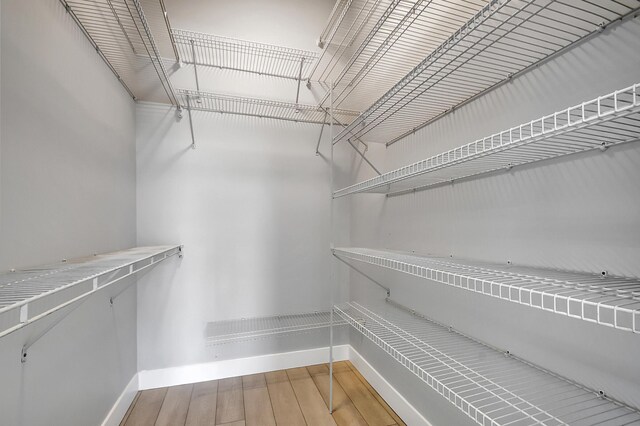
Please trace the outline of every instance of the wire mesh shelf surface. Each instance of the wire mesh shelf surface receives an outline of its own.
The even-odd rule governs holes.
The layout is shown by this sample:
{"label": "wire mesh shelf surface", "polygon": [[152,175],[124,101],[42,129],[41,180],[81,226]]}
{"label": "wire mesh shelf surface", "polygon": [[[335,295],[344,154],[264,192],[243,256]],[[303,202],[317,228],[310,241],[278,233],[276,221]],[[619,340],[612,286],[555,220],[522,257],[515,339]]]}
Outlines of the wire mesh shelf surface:
{"label": "wire mesh shelf surface", "polygon": [[[334,84],[333,105],[361,111],[367,108],[466,22],[486,4],[485,0],[345,0],[337,3],[326,28],[320,36],[321,45],[325,47],[311,75],[312,80],[318,80],[327,91],[331,80]],[[328,105],[328,96],[322,100],[322,105]]]}
{"label": "wire mesh shelf surface", "polygon": [[[178,97],[183,104],[194,110],[267,118],[306,123],[329,124],[330,116],[325,109],[317,106],[291,103],[279,101],[225,95],[189,90],[177,89]],[[359,112],[344,110],[334,110],[334,118],[342,123],[349,123],[357,116]]]}
{"label": "wire mesh shelf surface", "polygon": [[426,123],[499,83],[553,55],[565,48],[601,30],[607,25],[640,9],[636,0],[606,0],[595,2],[588,0],[491,0],[488,4],[430,54],[369,108],[357,119],[335,137],[336,141],[355,136],[370,141],[392,143],[415,131]]}
{"label": "wire mesh shelf surface", "polygon": [[273,45],[242,40],[177,29],[171,29],[182,62],[192,64],[215,67],[264,75],[298,80],[307,78],[310,70],[319,55],[314,52]]}
{"label": "wire mesh shelf surface", "polygon": [[[177,104],[174,91],[164,64],[139,0],[59,0],[89,38],[96,49],[132,97],[137,98],[134,92],[136,86],[137,76],[141,69],[151,65],[171,104]],[[160,2],[147,2],[148,6],[153,5],[160,8]]]}
{"label": "wire mesh shelf surface", "polygon": [[364,192],[375,192],[391,194],[398,194],[455,180],[537,161],[597,148],[604,149],[613,144],[640,140],[640,83],[632,86],[597,98],[478,140],[454,149],[339,190],[334,192],[335,197]]}
{"label": "wire mesh shelf surface", "polygon": [[358,303],[353,302],[334,307],[335,311],[351,326],[409,370],[477,423],[484,426],[505,425],[640,425],[640,412],[606,398],[598,393],[457,333],[418,314],[414,314],[394,303],[386,303],[366,307]]}
{"label": "wire mesh shelf surface", "polygon": [[[292,314],[252,318],[212,322],[207,324],[206,333],[208,343],[212,345],[240,342],[273,336],[286,335],[330,327],[330,312],[310,312],[312,313]],[[347,324],[340,317],[334,317],[334,326]]]}
{"label": "wire mesh shelf surface", "polygon": [[62,263],[8,272],[0,274],[0,336],[7,334],[97,290],[145,269],[180,252],[181,246],[158,246],[156,247],[142,247],[84,258],[66,261]]}
{"label": "wire mesh shelf surface", "polygon": [[634,333],[640,333],[640,281],[636,279],[580,273],[547,269],[468,261],[454,261],[449,258],[429,257],[390,251],[385,251],[360,248],[335,248],[334,253],[338,256],[374,265],[519,304]]}

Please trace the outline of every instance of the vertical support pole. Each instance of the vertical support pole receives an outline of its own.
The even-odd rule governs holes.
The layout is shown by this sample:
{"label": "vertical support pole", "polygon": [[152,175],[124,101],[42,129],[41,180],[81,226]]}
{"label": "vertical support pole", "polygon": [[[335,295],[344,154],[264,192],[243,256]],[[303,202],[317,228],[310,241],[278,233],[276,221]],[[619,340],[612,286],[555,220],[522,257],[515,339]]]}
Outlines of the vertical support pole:
{"label": "vertical support pole", "polygon": [[323,122],[321,125],[321,129],[317,143],[316,149],[315,153],[317,154],[315,155],[319,155],[319,148],[325,125],[326,120],[327,116],[327,112],[325,111]]}
{"label": "vertical support pole", "polygon": [[198,93],[198,98],[195,100],[199,103],[201,102],[200,97],[200,88],[198,75],[197,68],[195,47],[195,43],[193,39],[190,41],[192,53],[193,65],[195,77],[196,84],[196,88]]}
{"label": "vertical support pole", "polygon": [[186,96],[187,105],[187,109],[189,121],[191,135],[192,141],[191,148],[195,150],[195,140],[193,127],[192,118],[191,107],[190,100],[190,96],[188,93]]}
{"label": "vertical support pole", "polygon": [[300,88],[302,76],[304,61],[305,63],[305,59],[304,56],[301,60],[300,65],[298,80],[297,88],[296,101],[296,106],[297,106],[299,102],[299,98]]}
{"label": "vertical support pole", "polygon": [[331,264],[330,271],[331,296],[330,327],[330,339],[329,392],[329,410],[332,415],[333,411],[333,350],[334,316],[335,288],[337,281],[335,262],[333,258],[334,240],[334,199],[333,195],[334,179],[334,164],[333,123],[333,81],[330,81],[330,106],[329,115],[330,122],[329,126],[330,132],[330,183],[329,187],[330,203],[330,260]]}

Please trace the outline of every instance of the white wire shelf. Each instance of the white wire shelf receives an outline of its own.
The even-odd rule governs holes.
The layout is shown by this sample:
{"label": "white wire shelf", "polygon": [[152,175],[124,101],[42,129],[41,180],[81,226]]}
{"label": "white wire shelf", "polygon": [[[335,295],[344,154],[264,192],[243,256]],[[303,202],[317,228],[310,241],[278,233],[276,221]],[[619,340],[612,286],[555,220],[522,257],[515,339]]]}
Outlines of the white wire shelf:
{"label": "white wire shelf", "polygon": [[334,307],[336,313],[347,321],[350,325],[383,350],[478,424],[485,426],[506,425],[518,426],[531,425],[574,425],[578,426],[595,425],[640,425],[640,412],[616,402],[594,391],[530,364],[518,358],[480,343],[408,310],[392,302],[369,307],[353,302]]}
{"label": "white wire shelf", "polygon": [[[320,44],[324,49],[311,76],[313,80],[318,80],[325,89],[329,91],[329,82],[333,81],[335,87],[333,101],[335,106],[362,111],[367,108],[466,22],[486,4],[486,0],[345,0],[337,2],[326,27],[320,37]],[[328,94],[322,101],[322,105],[328,106],[329,99]]]}
{"label": "white wire shelf", "polygon": [[148,268],[180,252],[182,246],[158,246],[156,247],[142,247],[84,258],[75,259],[56,264],[8,272],[0,274],[0,338],[26,325],[44,317],[107,286]]}
{"label": "white wire shelf", "polygon": [[571,272],[566,271],[469,261],[454,261],[449,258],[429,257],[399,252],[375,250],[362,248],[337,248],[333,251],[337,256],[381,267],[503,300],[621,330],[640,334],[640,281],[636,279]]}
{"label": "white wire shelf", "polygon": [[[177,89],[178,98],[182,104],[193,110],[266,118],[306,123],[329,124],[331,116],[321,107],[309,105],[291,103],[279,101],[233,96],[191,90]],[[334,110],[334,118],[340,122],[345,123],[351,122],[357,116],[359,112],[344,110]]]}
{"label": "white wire shelf", "polygon": [[[263,338],[300,333],[330,327],[330,312],[310,312],[312,313],[292,314],[212,322],[208,323],[206,328],[207,344],[214,345],[242,342]],[[334,326],[346,325],[345,321],[336,316],[334,320]]]}
{"label": "white wire shelf", "polygon": [[255,42],[177,29],[171,29],[182,62],[186,63],[252,73],[268,76],[299,80],[307,79],[311,68],[317,59],[318,54],[314,52]]}
{"label": "white wire shelf", "polygon": [[640,83],[627,88],[611,93],[489,136],[451,150],[336,191],[333,196],[340,197],[361,192],[376,192],[396,195],[439,184],[538,161],[584,151],[595,148],[604,149],[614,144],[640,140]]}
{"label": "white wire shelf", "polygon": [[356,137],[369,141],[391,144],[414,132],[436,118],[483,92],[546,59],[590,35],[595,34],[611,23],[634,13],[640,9],[637,0],[604,0],[597,2],[585,0],[491,0],[488,4],[437,48],[372,105],[357,119],[335,137],[335,141]]}
{"label": "white wire shelf", "polygon": [[[137,86],[138,73],[145,68],[152,68],[157,77],[170,103],[177,105],[175,93],[157,45],[142,7],[139,0],[59,0],[73,18],[96,49],[99,54],[128,92],[135,99],[140,98],[134,93]],[[166,16],[161,9],[162,1],[147,1],[145,6],[160,9],[152,11],[154,15]],[[165,28],[168,34],[169,29]]]}

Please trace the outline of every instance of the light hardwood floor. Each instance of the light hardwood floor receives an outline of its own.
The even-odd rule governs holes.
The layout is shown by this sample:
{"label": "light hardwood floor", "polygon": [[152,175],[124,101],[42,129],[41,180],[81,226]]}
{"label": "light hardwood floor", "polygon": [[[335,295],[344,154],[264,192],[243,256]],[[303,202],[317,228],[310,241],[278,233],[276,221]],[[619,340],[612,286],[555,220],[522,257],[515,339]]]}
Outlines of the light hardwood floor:
{"label": "light hardwood floor", "polygon": [[329,397],[328,364],[324,364],[206,382],[142,391],[138,393],[120,426],[205,426],[267,426],[330,425],[349,426],[353,425],[372,426],[405,426],[402,421],[349,361],[334,363],[334,413],[330,415],[327,408]]}

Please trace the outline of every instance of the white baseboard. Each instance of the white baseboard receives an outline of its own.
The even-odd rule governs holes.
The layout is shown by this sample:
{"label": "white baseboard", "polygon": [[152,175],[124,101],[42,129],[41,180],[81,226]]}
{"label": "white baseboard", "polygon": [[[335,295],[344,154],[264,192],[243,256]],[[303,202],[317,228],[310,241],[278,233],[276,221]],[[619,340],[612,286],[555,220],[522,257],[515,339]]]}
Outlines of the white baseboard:
{"label": "white baseboard", "polygon": [[350,354],[349,359],[356,368],[379,394],[407,425],[415,425],[432,426],[400,393],[351,346],[349,344],[349,350]]}
{"label": "white baseboard", "polygon": [[[317,364],[328,362],[329,347],[305,350],[243,358],[153,370],[143,370],[138,373],[140,390],[206,381],[266,372],[271,371]],[[334,346],[334,360],[348,360],[350,345]]]}
{"label": "white baseboard", "polygon": [[102,423],[102,426],[119,426],[127,411],[134,399],[138,391],[138,373],[132,377],[132,378],[123,391],[111,409]]}

